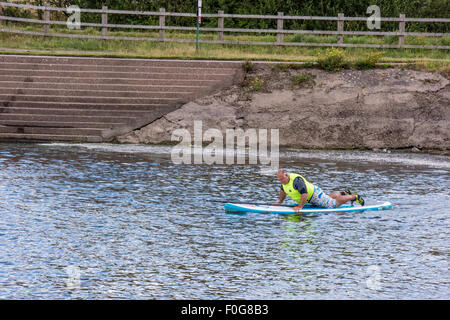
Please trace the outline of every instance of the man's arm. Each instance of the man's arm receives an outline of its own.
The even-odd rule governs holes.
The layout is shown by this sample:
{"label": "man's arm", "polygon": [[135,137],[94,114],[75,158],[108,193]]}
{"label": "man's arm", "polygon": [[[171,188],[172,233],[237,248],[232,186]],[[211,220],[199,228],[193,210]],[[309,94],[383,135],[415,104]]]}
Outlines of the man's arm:
{"label": "man's arm", "polygon": [[281,205],[281,204],[284,200],[286,197],[286,192],[285,194],[284,190],[280,189],[279,200],[280,201],[273,204],[277,205]]}
{"label": "man's arm", "polygon": [[298,177],[294,180],[293,187],[301,194],[301,198],[300,201],[298,205],[294,207],[294,210],[298,211],[302,209],[307,202],[308,195],[306,186],[303,180],[299,177]]}
{"label": "man's arm", "polygon": [[296,211],[300,211],[304,206],[307,202],[308,197],[308,193],[305,193],[301,194],[301,199],[299,205],[294,207],[295,212]]}

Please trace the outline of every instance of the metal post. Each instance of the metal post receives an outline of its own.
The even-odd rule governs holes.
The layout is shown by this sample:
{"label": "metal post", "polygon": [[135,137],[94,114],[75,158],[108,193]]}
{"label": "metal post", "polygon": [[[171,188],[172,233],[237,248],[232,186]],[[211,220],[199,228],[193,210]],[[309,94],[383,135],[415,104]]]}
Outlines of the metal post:
{"label": "metal post", "polygon": [[[160,15],[159,18],[159,24],[160,28],[159,33],[159,40],[162,42],[164,42],[165,34],[165,30],[163,29],[165,26],[165,15]],[[165,13],[165,8],[160,8],[160,13]]]}
{"label": "metal post", "polygon": [[[344,15],[343,13],[339,13],[338,16],[338,21],[337,26],[338,30],[337,31],[339,32],[343,32],[344,30],[344,20],[343,22]],[[343,34],[338,34],[338,44],[343,44]]]}
{"label": "metal post", "polygon": [[405,14],[400,14],[400,18],[401,20],[399,24],[399,31],[401,35],[399,37],[399,41],[398,43],[399,47],[403,47],[404,43],[404,35],[402,35],[405,31]]}

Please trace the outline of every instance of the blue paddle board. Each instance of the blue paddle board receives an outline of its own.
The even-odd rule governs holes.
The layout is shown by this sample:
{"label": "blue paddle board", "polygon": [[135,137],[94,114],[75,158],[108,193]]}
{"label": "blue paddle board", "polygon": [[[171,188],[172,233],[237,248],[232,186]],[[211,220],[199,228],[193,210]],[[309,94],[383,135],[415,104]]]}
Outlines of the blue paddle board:
{"label": "blue paddle board", "polygon": [[304,206],[302,210],[298,212],[295,211],[292,206],[262,205],[264,204],[250,204],[230,203],[226,203],[224,207],[226,211],[233,212],[245,212],[268,213],[286,214],[307,213],[315,213],[338,212],[360,212],[370,210],[386,210],[392,208],[392,203],[385,201],[387,202],[379,202],[375,204],[362,206],[344,205],[337,208],[330,209],[319,207],[315,207],[310,205]]}

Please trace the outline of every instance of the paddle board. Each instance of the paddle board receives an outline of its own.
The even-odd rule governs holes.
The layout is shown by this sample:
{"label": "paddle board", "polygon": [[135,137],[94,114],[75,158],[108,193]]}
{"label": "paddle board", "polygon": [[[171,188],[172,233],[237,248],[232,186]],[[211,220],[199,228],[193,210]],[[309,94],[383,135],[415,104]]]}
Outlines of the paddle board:
{"label": "paddle board", "polygon": [[392,208],[392,203],[385,201],[387,202],[377,202],[376,204],[368,205],[363,206],[343,205],[337,208],[330,209],[319,207],[315,207],[310,205],[303,207],[302,211],[296,212],[292,206],[263,205],[253,204],[226,203],[224,207],[226,211],[233,212],[245,212],[268,213],[288,214],[303,213],[315,213],[338,212],[360,212],[370,210],[386,210]]}

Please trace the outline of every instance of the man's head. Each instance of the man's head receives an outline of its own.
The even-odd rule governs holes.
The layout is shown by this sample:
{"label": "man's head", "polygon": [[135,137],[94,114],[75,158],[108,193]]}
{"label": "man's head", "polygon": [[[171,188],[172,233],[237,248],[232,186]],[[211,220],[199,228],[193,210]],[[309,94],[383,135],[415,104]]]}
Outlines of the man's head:
{"label": "man's head", "polygon": [[277,171],[277,177],[280,183],[283,184],[283,185],[288,183],[289,181],[289,176],[287,172],[285,170],[281,169]]}

